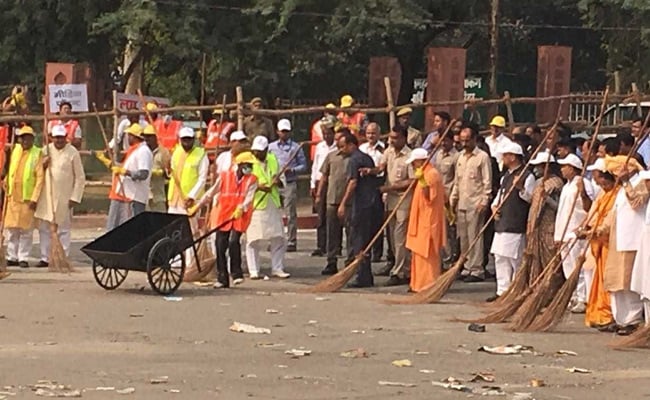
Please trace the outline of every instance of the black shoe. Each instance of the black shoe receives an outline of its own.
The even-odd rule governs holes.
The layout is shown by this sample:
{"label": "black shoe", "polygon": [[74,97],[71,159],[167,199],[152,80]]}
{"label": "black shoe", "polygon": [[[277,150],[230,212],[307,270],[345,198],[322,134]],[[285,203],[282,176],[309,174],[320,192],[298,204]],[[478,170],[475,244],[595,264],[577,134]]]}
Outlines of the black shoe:
{"label": "black shoe", "polygon": [[617,331],[618,327],[615,322],[610,322],[612,323],[601,325],[592,326],[600,332],[609,333],[613,333]]}
{"label": "black shoe", "polygon": [[49,267],[49,263],[45,261],[41,260],[36,266],[36,268],[45,268]]}
{"label": "black shoe", "polygon": [[496,301],[499,297],[499,296],[495,294],[495,295],[492,296],[486,299],[486,302],[489,303]]}
{"label": "black shoe", "polygon": [[410,286],[406,292],[407,293],[416,293]]}
{"label": "black shoe", "polygon": [[372,283],[368,284],[362,284],[355,281],[347,284],[347,288],[364,288],[373,287],[373,285]]}
{"label": "black shoe", "polygon": [[334,264],[329,264],[321,271],[321,275],[333,275],[337,273],[338,271],[338,269],[336,265]]}
{"label": "black shoe", "polygon": [[496,275],[491,273],[490,271],[485,271],[485,280],[489,280],[492,281],[496,280]]}
{"label": "black shoe", "polygon": [[620,336],[628,336],[635,332],[638,329],[639,325],[627,325],[629,326],[620,327],[616,330],[616,334]]}
{"label": "black shoe", "polygon": [[311,254],[312,257],[321,257],[325,255],[325,252],[319,249],[315,249]]}
{"label": "black shoe", "polygon": [[469,283],[473,283],[484,282],[484,279],[473,275],[467,275],[463,280],[464,282]]}
{"label": "black shoe", "polygon": [[295,245],[288,245],[286,249],[286,252],[296,252],[297,250],[297,246]]}
{"label": "black shoe", "polygon": [[20,268],[29,268],[29,266],[28,262],[24,261],[20,261],[18,264]]}
{"label": "black shoe", "polygon": [[394,265],[390,264],[386,264],[385,266],[375,273],[373,274],[376,276],[390,276],[390,273]]}
{"label": "black shoe", "polygon": [[14,260],[7,260],[7,266],[11,266],[16,267],[14,266],[19,266],[19,262]]}
{"label": "black shoe", "polygon": [[383,285],[388,287],[395,286],[399,286],[409,284],[410,280],[393,275],[388,280],[388,281]]}

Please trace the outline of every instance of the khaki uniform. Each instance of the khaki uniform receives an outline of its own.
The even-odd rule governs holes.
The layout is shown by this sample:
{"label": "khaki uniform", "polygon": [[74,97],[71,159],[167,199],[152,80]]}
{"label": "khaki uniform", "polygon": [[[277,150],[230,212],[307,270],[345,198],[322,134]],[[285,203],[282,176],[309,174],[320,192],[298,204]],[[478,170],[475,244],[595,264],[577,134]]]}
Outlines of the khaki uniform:
{"label": "khaki uniform", "polygon": [[[445,207],[448,207],[448,205],[453,187],[455,178],[456,165],[459,155],[459,154],[453,147],[450,152],[446,152],[442,149],[436,152],[433,160],[433,164],[440,173],[445,191]],[[456,225],[454,220],[451,224],[450,218],[445,218],[446,223],[447,239],[444,248],[444,255],[447,257],[451,257],[457,254],[458,248],[457,242]]]}
{"label": "khaki uniform", "polygon": [[277,139],[277,135],[271,120],[265,117],[257,116],[247,116],[244,121],[243,128],[244,132],[250,140],[251,140],[257,136],[265,136],[269,141],[269,143]]}
{"label": "khaki uniform", "polygon": [[[335,264],[337,259],[337,253],[341,250],[342,245],[343,227],[346,231],[346,239],[349,245],[349,228],[347,222],[342,224],[337,214],[338,208],[344,195],[347,183],[347,177],[346,175],[349,158],[339,151],[333,151],[327,154],[320,171],[323,177],[327,177],[326,212],[326,225],[327,238],[326,243],[328,264]],[[348,244],[347,249],[349,253],[351,248]]]}
{"label": "khaki uniform", "polygon": [[407,130],[407,145],[412,149],[418,148],[422,146],[424,140],[423,133],[419,130],[415,128],[409,126]]}

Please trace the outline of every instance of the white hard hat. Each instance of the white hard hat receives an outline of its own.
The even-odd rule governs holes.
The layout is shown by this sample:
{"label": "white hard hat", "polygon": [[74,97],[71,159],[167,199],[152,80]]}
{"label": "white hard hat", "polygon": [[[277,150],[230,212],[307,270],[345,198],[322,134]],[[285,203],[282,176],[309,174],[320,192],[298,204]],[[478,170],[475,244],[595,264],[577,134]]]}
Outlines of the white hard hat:
{"label": "white hard hat", "polygon": [[291,131],[292,127],[291,126],[291,122],[287,119],[282,119],[278,121],[277,125],[277,129],[280,131]]}
{"label": "white hard hat", "polygon": [[182,127],[179,132],[179,136],[181,139],[184,138],[193,138],[195,137],[195,133],[193,129],[189,127]]}
{"label": "white hard hat", "polygon": [[255,150],[262,151],[266,150],[268,146],[268,139],[264,136],[259,136],[255,137],[251,146],[251,150]]}
{"label": "white hard hat", "polygon": [[52,137],[64,137],[68,134],[67,133],[64,126],[60,125],[56,125],[52,127],[52,129],[51,133]]}
{"label": "white hard hat", "polygon": [[569,154],[567,157],[558,160],[557,163],[561,165],[570,165],[578,169],[582,169],[583,165],[582,161],[577,155],[573,154]]}

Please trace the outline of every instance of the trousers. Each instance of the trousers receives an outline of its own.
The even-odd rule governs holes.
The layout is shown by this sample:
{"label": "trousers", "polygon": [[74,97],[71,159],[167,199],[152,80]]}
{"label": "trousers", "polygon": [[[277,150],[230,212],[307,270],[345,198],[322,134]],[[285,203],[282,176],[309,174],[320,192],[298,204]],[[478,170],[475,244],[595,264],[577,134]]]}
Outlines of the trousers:
{"label": "trousers", "polygon": [[30,254],[33,242],[33,229],[7,228],[7,259],[10,261],[27,261]]}
{"label": "trousers", "polygon": [[280,191],[280,193],[284,209],[284,213],[287,219],[287,246],[296,246],[297,242],[297,182],[288,182]]}
{"label": "trousers", "polygon": [[[317,205],[315,206],[315,210],[318,218],[317,233],[317,242],[316,249],[321,251],[324,255],[327,251],[327,216],[326,212],[327,206],[325,200],[326,195],[322,193],[321,198]],[[322,191],[326,193],[325,189]]]}
{"label": "trousers", "polygon": [[216,262],[217,280],[226,287],[229,287],[230,277],[228,269],[228,258],[230,261],[230,269],[233,279],[243,278],[243,274],[241,266],[242,261],[241,252],[241,239],[242,233],[235,230],[217,231],[215,244],[216,252]]}
{"label": "trousers", "polygon": [[518,259],[494,254],[497,286],[496,294],[499,296],[506,292],[509,287],[522,259]]}
{"label": "trousers", "polygon": [[[259,258],[259,254],[264,248],[267,241],[265,240],[255,240],[246,244],[246,257],[249,274],[254,276],[259,275],[260,269]],[[271,265],[272,272],[276,272],[283,271],[284,269],[283,261],[286,250],[286,245],[284,237],[274,237],[270,239]]]}
{"label": "trousers", "polygon": [[411,255],[409,251],[405,246],[409,219],[409,210],[408,209],[400,209],[396,212],[395,217],[390,220],[388,227],[390,235],[390,243],[393,248],[394,260],[394,265],[390,272],[390,276],[397,276],[401,278],[409,279],[411,274]]}
{"label": "trousers", "polygon": [[629,290],[620,290],[622,291],[610,292],[611,298],[611,308],[614,319],[619,326],[626,326],[636,324],[643,320],[644,312],[644,304],[638,293],[633,292]]}
{"label": "trousers", "polygon": [[[588,243],[584,240],[578,240],[569,250],[570,244],[562,248],[561,252],[563,272],[565,279],[568,279],[571,274],[576,267],[576,265],[578,258],[583,252]],[[573,297],[577,302],[586,303],[588,296],[589,287],[587,285],[587,281],[585,278],[586,270],[583,268],[580,273],[577,287]]]}
{"label": "trousers", "polygon": [[[40,261],[49,262],[49,257],[51,241],[51,236],[50,223],[46,221],[40,220],[38,228],[39,232],[40,250]],[[57,235],[67,257],[68,256],[71,243],[71,215],[69,214],[67,219],[57,226]]]}
{"label": "trousers", "polygon": [[[469,248],[470,244],[475,240],[479,233],[484,221],[484,212],[479,213],[475,210],[458,210],[457,217],[457,232],[460,242],[461,253],[465,254]],[[482,278],[484,274],[483,262],[484,258],[484,241],[482,236],[467,255],[467,260],[463,268],[462,275],[471,275]]]}
{"label": "trousers", "polygon": [[[373,215],[373,207],[358,208],[353,210],[351,216],[351,222],[350,220],[352,238],[351,239],[352,252],[355,257],[362,253],[369,243],[372,237],[372,226],[368,223]],[[374,282],[371,269],[370,254],[365,254],[362,258],[357,272],[356,283],[365,286],[372,286]]]}
{"label": "trousers", "polygon": [[350,242],[351,235],[348,216],[345,218],[345,222],[342,223],[337,214],[339,205],[328,204],[326,208],[326,212],[327,238],[326,242],[327,248],[327,260],[328,264],[336,264],[337,260],[337,254],[341,251],[343,238],[343,232],[345,229],[346,243],[346,249],[348,253],[348,258],[351,258],[352,254],[352,250]]}

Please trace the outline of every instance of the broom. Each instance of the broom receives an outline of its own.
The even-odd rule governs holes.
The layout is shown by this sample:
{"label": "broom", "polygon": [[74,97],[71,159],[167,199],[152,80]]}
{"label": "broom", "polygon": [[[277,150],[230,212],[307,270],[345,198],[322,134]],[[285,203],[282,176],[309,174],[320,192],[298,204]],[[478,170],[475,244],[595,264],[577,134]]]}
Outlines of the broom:
{"label": "broom", "polygon": [[[355,259],[343,269],[332,276],[305,290],[304,293],[328,293],[340,290],[355,274],[365,256],[370,252],[375,242],[379,239],[391,220],[396,214],[399,208],[416,185],[417,181],[413,180],[409,186],[400,197],[392,212],[388,214],[384,222],[372,239],[360,253],[356,255]],[[442,138],[446,136],[457,120],[452,120],[448,125],[437,144],[432,150],[426,162],[429,163],[442,143]]]}
{"label": "broom", "polygon": [[[67,257],[64,249],[58,235],[58,224],[56,223],[56,219],[53,194],[53,176],[51,166],[48,166],[47,171],[50,183],[49,188],[49,193],[50,207],[52,211],[52,220],[49,225],[51,238],[50,245],[48,271],[52,272],[69,273],[74,271],[74,270]],[[47,130],[48,121],[45,117],[44,124],[44,141],[46,152],[46,156],[50,156],[49,143],[49,138]]]}
{"label": "broom", "polygon": [[646,325],[638,330],[626,337],[622,337],[608,344],[609,347],[617,349],[624,348],[650,348],[650,325]]}
{"label": "broom", "polygon": [[[579,276],[586,259],[585,255],[589,248],[587,245],[578,258],[576,267],[567,281],[562,287],[553,301],[540,316],[538,316],[528,329],[531,331],[549,331],[555,328],[561,321],[567,308],[573,293],[578,285]],[[638,142],[631,148],[627,156],[626,162],[623,167],[624,168],[631,157],[637,150],[640,143],[647,138],[648,134],[646,131],[642,136]],[[616,179],[615,189],[608,195],[615,196],[618,190],[617,189],[620,183],[620,177]],[[650,120],[650,114],[647,115],[642,128],[642,132],[644,132]],[[587,240],[591,240],[595,234],[595,227],[591,229]],[[597,210],[593,215],[600,215],[604,210]],[[600,124],[600,119],[596,130],[597,133]]]}
{"label": "broom", "polygon": [[[2,207],[2,219],[0,222],[0,281],[12,274],[7,271],[7,262],[6,255],[4,249],[4,227],[7,211],[8,198],[8,194],[6,190],[4,192]],[[11,150],[15,144],[15,136],[11,130],[11,129],[7,130],[12,133],[10,145]],[[6,162],[6,158],[2,157],[3,165],[0,166],[0,170],[3,170]],[[4,145],[0,151],[5,151]],[[8,181],[6,185],[10,184]]]}
{"label": "broom", "polygon": [[546,136],[540,143],[535,150],[528,161],[515,178],[511,187],[508,192],[504,195],[501,201],[496,207],[496,211],[492,213],[479,232],[470,244],[466,252],[457,261],[454,266],[446,272],[428,288],[405,299],[401,299],[389,300],[389,303],[396,304],[425,304],[437,302],[443,297],[453,284],[466,261],[469,253],[478,242],[483,239],[483,235],[489,225],[504,205],[506,200],[517,187],[518,184],[524,175],[532,159],[541,151],[547,138],[553,133],[549,131]]}
{"label": "broom", "polygon": [[[533,260],[532,247],[534,243],[529,241],[521,262],[519,267],[512,282],[506,291],[495,302],[491,303],[493,308],[499,307],[519,298],[529,286],[532,281],[530,277],[531,276]],[[531,219],[531,223],[527,230],[527,237],[530,237],[531,233],[537,229],[538,219],[541,215],[541,209],[544,205],[546,194],[543,190],[541,197],[537,199],[539,203],[531,204],[530,211],[533,215]],[[561,118],[561,113],[563,106],[563,101],[561,101],[555,121],[554,125],[550,128],[549,132],[552,132],[552,143],[550,147],[552,149],[557,140],[556,130]],[[548,178],[550,159],[550,149],[549,152],[549,159],[545,166],[544,173],[541,183],[543,189]],[[495,322],[501,322],[504,320],[494,321]]]}

